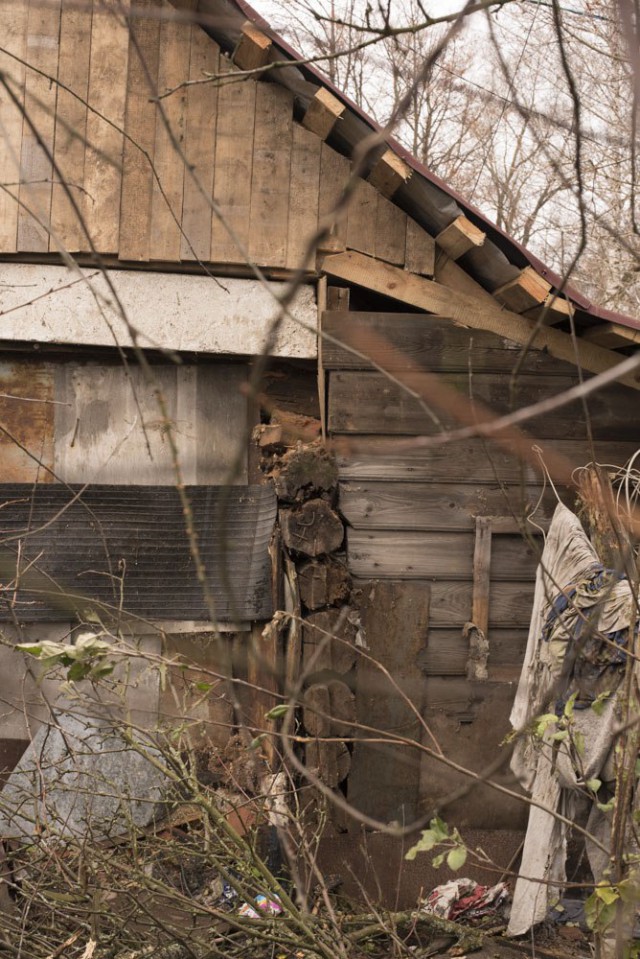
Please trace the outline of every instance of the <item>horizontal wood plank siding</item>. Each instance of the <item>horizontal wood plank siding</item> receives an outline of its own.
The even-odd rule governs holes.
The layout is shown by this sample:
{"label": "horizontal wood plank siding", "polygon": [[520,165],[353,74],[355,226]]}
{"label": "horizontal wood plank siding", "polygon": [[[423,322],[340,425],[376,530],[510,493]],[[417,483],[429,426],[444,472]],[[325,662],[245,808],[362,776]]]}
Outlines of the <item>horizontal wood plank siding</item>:
{"label": "horizontal wood plank siding", "polygon": [[[507,581],[500,584],[500,588],[492,592],[489,610],[489,628],[527,629],[530,621],[534,590],[533,583],[517,583]],[[431,625],[435,628],[456,627],[459,633],[463,624],[471,620],[472,604],[472,583],[454,582],[439,579],[431,584],[432,601],[430,617]]]}
{"label": "horizontal wood plank siding", "polygon": [[378,364],[392,372],[418,368],[429,371],[463,372],[470,374],[477,372],[513,373],[517,367],[521,373],[541,373],[545,375],[575,376],[575,368],[569,364],[552,358],[540,350],[523,351],[518,345],[487,331],[472,330],[456,325],[450,318],[420,313],[378,313],[329,311],[322,314],[322,332],[327,335],[323,348],[324,367],[329,370],[360,370],[373,368],[366,358],[340,345],[342,330],[355,322],[364,332],[384,338],[388,345],[388,354]]}
{"label": "horizontal wood plank siding", "polygon": [[[394,436],[348,436],[337,440],[337,457],[341,479],[359,481],[378,480],[400,482],[443,483],[453,478],[457,484],[502,482],[509,485],[534,484],[540,481],[541,471],[535,472],[529,464],[523,464],[515,457],[489,443],[476,439],[421,448],[411,439]],[[536,439],[544,459],[545,452],[563,452],[577,467],[593,460],[594,451],[588,442],[571,440],[540,440]],[[595,455],[598,462],[605,464],[623,465],[637,451],[638,443],[633,441],[621,442],[597,441],[595,445]]]}
{"label": "horizontal wood plank siding", "polygon": [[[418,658],[418,664],[426,676],[466,676],[469,651],[469,639],[465,638],[460,630],[430,628],[427,645]],[[518,681],[525,652],[528,634],[528,628],[510,629],[493,628],[489,639],[488,670],[490,680],[507,681]]]}
{"label": "horizontal wood plank siding", "polygon": [[[361,578],[417,579],[424,578],[471,581],[474,540],[472,533],[422,531],[350,530],[347,534],[350,567],[355,575]],[[539,553],[518,535],[496,537],[493,550],[491,570],[492,581],[531,581],[534,577]]]}
{"label": "horizontal wood plank siding", "polygon": [[[357,529],[379,529],[470,530],[475,529],[475,516],[510,517],[515,521],[533,511],[540,496],[540,488],[502,488],[495,486],[481,486],[450,484],[422,484],[386,482],[360,483],[342,481],[340,489],[340,509],[349,525]],[[550,489],[536,513],[536,522],[548,522],[557,503]]]}
{"label": "horizontal wood plank siding", "polygon": [[[423,402],[378,372],[340,371],[330,374],[328,428],[334,433],[433,435],[458,424],[446,414],[447,397],[443,392],[442,408],[429,410]],[[511,403],[511,385],[508,378],[499,374],[479,373],[474,375],[471,385],[466,374],[447,373],[442,376],[442,383],[487,405],[497,414],[504,414],[559,394],[577,383],[577,378],[540,375],[519,377],[515,390],[515,403]],[[628,416],[629,396],[625,387],[612,386],[588,398],[587,404],[594,438],[601,440],[632,440],[639,434],[635,418]],[[586,440],[588,435],[581,402],[575,402],[530,420],[527,425],[529,432],[537,438],[572,439]]]}

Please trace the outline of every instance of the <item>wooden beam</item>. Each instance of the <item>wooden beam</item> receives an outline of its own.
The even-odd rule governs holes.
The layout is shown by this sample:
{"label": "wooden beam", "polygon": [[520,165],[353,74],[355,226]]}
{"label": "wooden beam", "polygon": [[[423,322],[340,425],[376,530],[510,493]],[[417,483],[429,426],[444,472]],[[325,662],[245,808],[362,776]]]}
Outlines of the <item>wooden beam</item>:
{"label": "wooden beam", "polygon": [[408,181],[412,173],[411,168],[390,149],[387,149],[374,165],[367,178],[370,183],[386,197],[390,199],[401,186]]}
{"label": "wooden beam", "polygon": [[463,215],[459,215],[454,221],[436,236],[436,243],[455,261],[471,249],[483,245],[486,238],[486,234]]}
{"label": "wooden beam", "polygon": [[533,268],[529,266],[522,270],[517,277],[493,291],[493,295],[509,309],[517,313],[522,313],[545,302],[552,286],[538,274]]}
{"label": "wooden beam", "polygon": [[248,71],[255,70],[265,66],[269,63],[272,44],[272,40],[249,21],[243,23],[241,36],[233,56],[233,63],[242,70]]}
{"label": "wooden beam", "polygon": [[[596,374],[611,368],[621,361],[618,355],[594,344],[579,341],[575,346],[569,334],[547,327],[535,331],[535,322],[497,306],[493,310],[479,298],[451,290],[433,281],[355,252],[347,252],[324,258],[323,269],[327,275],[340,278],[431,313],[449,316],[455,323],[472,328],[489,330],[522,345],[528,344],[538,349],[546,349],[552,356],[575,364],[579,362],[583,369]],[[640,384],[635,374],[620,378],[619,382],[639,390]]]}
{"label": "wooden beam", "polygon": [[337,121],[345,111],[345,105],[325,88],[320,88],[311,100],[301,123],[309,130],[319,136],[322,140],[326,140]]}
{"label": "wooden beam", "polygon": [[551,292],[542,304],[527,311],[522,315],[537,321],[542,317],[542,322],[547,325],[555,325],[567,321],[573,316],[574,310],[572,303],[564,297]]}
{"label": "wooden beam", "polygon": [[629,346],[640,342],[640,330],[614,323],[606,322],[593,327],[583,333],[581,339],[599,346],[609,348],[619,348]]}

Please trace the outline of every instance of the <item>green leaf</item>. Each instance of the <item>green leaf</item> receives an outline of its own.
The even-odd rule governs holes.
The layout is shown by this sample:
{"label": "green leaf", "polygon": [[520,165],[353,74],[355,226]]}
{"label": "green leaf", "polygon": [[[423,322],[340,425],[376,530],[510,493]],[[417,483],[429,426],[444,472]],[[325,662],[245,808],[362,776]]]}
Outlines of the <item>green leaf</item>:
{"label": "green leaf", "polygon": [[68,672],[67,678],[72,681],[79,681],[86,678],[91,670],[90,664],[86,662],[81,662],[79,661],[72,664]]}
{"label": "green leaf", "polygon": [[447,862],[448,867],[453,871],[458,871],[465,864],[467,857],[467,849],[463,846],[456,846],[448,853]]}
{"label": "green leaf", "polygon": [[444,821],[437,817],[435,817],[430,822],[430,828],[436,836],[436,841],[439,842],[449,837],[449,827]]}
{"label": "green leaf", "polygon": [[430,851],[437,844],[438,840],[433,830],[429,829],[430,830],[423,830],[420,838],[416,843],[408,852],[405,857],[405,859],[412,861],[418,853]]}
{"label": "green leaf", "polygon": [[556,724],[558,721],[558,717],[553,713],[546,713],[536,718],[535,723],[535,732],[539,737],[543,736],[549,726]]}
{"label": "green leaf", "polygon": [[25,643],[23,644],[16,644],[16,648],[31,655],[35,657],[39,657],[42,653],[42,644],[33,644]]}
{"label": "green leaf", "polygon": [[200,691],[207,692],[213,688],[213,684],[207,682],[202,681],[195,683],[195,688]]}
{"label": "green leaf", "polygon": [[597,716],[601,716],[604,711],[606,703],[610,696],[611,695],[609,691],[605,691],[600,693],[591,705],[591,708]]}
{"label": "green leaf", "polygon": [[260,747],[265,738],[266,734],[262,733],[253,739],[250,743],[248,747],[249,750],[255,750]]}
{"label": "green leaf", "polygon": [[615,798],[613,798],[606,803],[596,803],[598,809],[603,812],[607,812],[611,811],[614,807],[615,803]]}
{"label": "green leaf", "polygon": [[574,712],[574,708],[577,695],[577,692],[570,696],[565,705],[564,710],[564,716],[568,719],[572,717]]}
{"label": "green leaf", "polygon": [[585,753],[585,743],[584,736],[579,730],[575,730],[573,734],[573,743],[577,753],[579,757],[584,757]]}
{"label": "green leaf", "polygon": [[586,788],[593,792],[593,793],[597,793],[600,788],[602,784],[601,780],[597,778],[593,778],[586,781],[585,784]]}
{"label": "green leaf", "polygon": [[616,902],[619,897],[619,893],[616,887],[609,884],[599,884],[594,891],[595,895],[606,905],[610,905]]}
{"label": "green leaf", "polygon": [[274,707],[265,714],[265,719],[277,719],[283,717],[288,712],[289,708],[289,704],[281,704]]}
{"label": "green leaf", "polygon": [[94,667],[91,671],[91,677],[94,679],[99,679],[107,676],[113,673],[116,665],[109,663]]}
{"label": "green leaf", "polygon": [[441,866],[445,859],[446,855],[447,854],[443,853],[435,857],[432,861],[432,868],[437,869]]}
{"label": "green leaf", "polygon": [[592,931],[596,928],[597,924],[600,904],[594,892],[585,901],[584,905],[585,919],[588,926]]}
{"label": "green leaf", "polygon": [[550,739],[556,741],[560,742],[564,741],[568,738],[569,734],[568,730],[560,730],[554,733],[550,737]]}

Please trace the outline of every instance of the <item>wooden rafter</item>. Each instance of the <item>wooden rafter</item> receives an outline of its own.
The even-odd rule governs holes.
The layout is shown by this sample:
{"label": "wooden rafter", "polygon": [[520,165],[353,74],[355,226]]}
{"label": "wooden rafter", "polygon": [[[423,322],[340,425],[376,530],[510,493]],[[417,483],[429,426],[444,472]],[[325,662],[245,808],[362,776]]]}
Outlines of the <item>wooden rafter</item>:
{"label": "wooden rafter", "polygon": [[270,58],[272,43],[271,39],[248,20],[242,27],[242,34],[234,53],[233,60],[236,66],[243,70],[255,70],[267,65]]}
{"label": "wooden rafter", "polygon": [[344,113],[346,108],[337,97],[324,88],[320,88],[310,101],[302,121],[303,126],[324,140],[328,137],[336,122]]}
{"label": "wooden rafter", "polygon": [[387,198],[391,198],[401,186],[408,181],[412,172],[411,168],[391,150],[387,149],[374,165],[369,174],[368,181]]}
{"label": "wooden rafter", "polygon": [[481,246],[486,238],[485,233],[468,220],[466,216],[460,214],[456,219],[437,235],[436,242],[440,248],[446,252],[453,260],[457,260],[471,249]]}
{"label": "wooden rafter", "polygon": [[606,322],[590,328],[581,337],[586,341],[607,348],[619,348],[631,346],[640,342],[640,330],[634,329],[610,322]]}
{"label": "wooden rafter", "polygon": [[551,290],[551,285],[538,274],[532,267],[528,266],[520,272],[517,277],[493,291],[493,295],[509,309],[516,313],[523,313],[544,303]]}

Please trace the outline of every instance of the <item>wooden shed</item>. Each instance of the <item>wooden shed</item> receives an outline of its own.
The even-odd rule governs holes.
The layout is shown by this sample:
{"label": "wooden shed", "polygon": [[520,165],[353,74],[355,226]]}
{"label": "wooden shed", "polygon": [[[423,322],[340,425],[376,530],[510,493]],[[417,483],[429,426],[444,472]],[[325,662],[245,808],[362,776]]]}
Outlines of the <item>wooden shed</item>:
{"label": "wooden shed", "polygon": [[[543,528],[554,493],[542,492],[545,460],[563,496],[572,469],[594,460],[622,466],[640,444],[640,427],[634,414],[639,379],[633,370],[569,405],[546,404],[581,380],[616,368],[640,338],[640,322],[597,309],[389,139],[379,136],[363,163],[361,144],[376,131],[375,124],[290,49],[243,0],[139,0],[125,17],[125,3],[5,0],[0,96],[0,343],[0,478],[3,502],[36,484],[59,485],[58,497],[98,486],[108,501],[142,511],[182,482],[206,499],[207,491],[243,487],[237,494],[239,523],[254,522],[254,538],[237,560],[243,566],[261,534],[263,553],[276,515],[250,440],[251,429],[280,411],[318,420],[339,464],[339,508],[347,533],[337,551],[354,578],[347,616],[303,604],[302,616],[351,626],[354,644],[367,653],[328,666],[318,685],[334,678],[353,692],[358,722],[427,746],[426,750],[350,742],[348,772],[333,783],[355,808],[376,820],[409,823],[459,787],[460,773],[433,757],[431,733],[452,762],[481,773],[494,759],[503,736],[526,641],[537,558],[537,529],[523,524],[531,512]],[[447,806],[447,818],[478,831],[521,830],[523,809],[509,797],[482,786]],[[172,636],[175,648],[197,642],[208,614],[177,602],[157,615],[141,601],[140,611]],[[539,403],[540,409],[519,434],[478,435],[477,422]],[[275,599],[226,616],[239,644],[278,607]],[[49,630],[61,618],[10,606],[15,628]],[[25,725],[15,709],[3,725],[6,761],[25,743]],[[265,348],[270,356],[255,402],[242,388]],[[273,339],[274,323],[293,277],[299,284]],[[8,666],[1,695],[11,703],[19,669]],[[489,645],[479,667],[473,641],[479,629]],[[164,535],[170,537],[180,503],[172,499]],[[370,659],[378,660],[397,686],[392,694]],[[125,555],[144,566],[143,545]],[[442,430],[462,430],[458,438],[441,443]],[[495,782],[511,784],[506,769],[496,769]]]}

